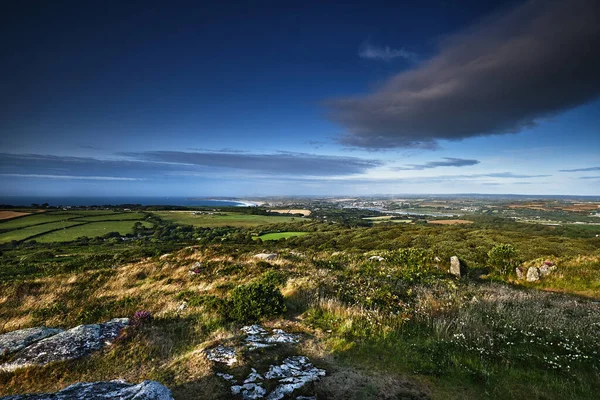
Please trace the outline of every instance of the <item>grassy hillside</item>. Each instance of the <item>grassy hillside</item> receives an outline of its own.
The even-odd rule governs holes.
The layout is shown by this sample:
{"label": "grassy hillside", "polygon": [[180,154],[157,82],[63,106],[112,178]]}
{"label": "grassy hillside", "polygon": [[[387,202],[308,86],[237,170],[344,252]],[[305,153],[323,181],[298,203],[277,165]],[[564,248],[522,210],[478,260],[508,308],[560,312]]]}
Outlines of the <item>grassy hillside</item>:
{"label": "grassy hillside", "polygon": [[[174,225],[164,220],[152,219],[153,232],[129,242],[99,240],[4,246],[0,258],[0,333],[23,327],[43,325],[67,327],[127,316],[144,309],[154,316],[152,323],[128,330],[113,346],[84,359],[0,374],[0,394],[55,390],[78,381],[121,379],[135,382],[152,378],[170,387],[176,399],[231,399],[229,387],[215,372],[228,372],[240,380],[248,374],[251,365],[268,368],[268,360],[280,360],[293,350],[284,346],[252,353],[241,351],[240,361],[231,368],[212,365],[202,350],[223,343],[240,347],[244,339],[239,331],[256,305],[244,304],[245,288],[271,288],[282,295],[284,307],[273,313],[257,314],[265,326],[300,334],[303,338],[297,350],[328,374],[308,389],[319,398],[335,399],[396,398],[419,399],[478,399],[482,398],[595,399],[600,386],[600,239],[571,236],[562,230],[488,218],[466,225],[395,224],[364,227],[311,221],[270,225],[281,233],[310,233],[300,236],[261,242],[252,239],[265,228],[190,227]],[[519,281],[512,266],[538,266],[547,261],[558,267],[552,274],[536,282]],[[460,257],[464,271],[460,279],[448,274],[450,255]],[[490,250],[502,243],[511,245],[515,253],[498,261]],[[264,251],[279,254],[275,260],[263,261],[253,256]],[[93,222],[93,224],[125,224],[129,221]],[[369,260],[374,255],[382,257],[383,261]]]}

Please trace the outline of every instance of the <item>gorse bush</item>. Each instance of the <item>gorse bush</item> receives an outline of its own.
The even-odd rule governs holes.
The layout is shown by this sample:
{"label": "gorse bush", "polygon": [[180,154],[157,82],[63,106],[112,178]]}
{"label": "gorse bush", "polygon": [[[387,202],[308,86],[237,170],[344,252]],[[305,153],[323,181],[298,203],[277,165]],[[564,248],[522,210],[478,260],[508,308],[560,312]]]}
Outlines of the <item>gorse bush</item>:
{"label": "gorse bush", "polygon": [[239,286],[232,290],[229,304],[228,317],[235,321],[245,323],[252,323],[257,322],[264,318],[275,316],[285,312],[285,308],[283,296],[279,290],[271,283],[259,282],[255,282]]}
{"label": "gorse bush", "polygon": [[517,267],[520,263],[517,250],[513,246],[509,244],[498,244],[493,247],[488,253],[488,264],[493,268],[495,272],[504,275],[509,271]]}
{"label": "gorse bush", "polygon": [[287,275],[280,271],[271,270],[264,273],[263,274],[260,279],[260,282],[277,287],[285,285],[287,279]]}

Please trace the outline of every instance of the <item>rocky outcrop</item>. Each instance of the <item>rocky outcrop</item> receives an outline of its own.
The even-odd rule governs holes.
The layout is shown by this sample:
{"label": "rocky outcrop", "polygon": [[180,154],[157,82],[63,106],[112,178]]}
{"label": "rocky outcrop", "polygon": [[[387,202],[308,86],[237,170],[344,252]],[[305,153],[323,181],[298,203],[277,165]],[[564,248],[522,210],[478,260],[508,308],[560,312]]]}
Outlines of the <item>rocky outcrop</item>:
{"label": "rocky outcrop", "polygon": [[298,343],[299,339],[298,335],[290,334],[280,329],[273,329],[271,333],[267,332],[265,329],[258,325],[241,327],[241,331],[247,334],[247,336],[245,340],[249,349],[254,350],[258,348],[270,347],[279,343]]}
{"label": "rocky outcrop", "polygon": [[[310,382],[316,381],[321,377],[326,375],[326,371],[315,367],[306,356],[293,356],[285,359],[281,365],[271,365],[268,370],[263,376],[254,369],[240,385],[236,384],[231,387],[232,394],[237,395],[241,395],[243,399],[248,400],[261,399],[266,397],[269,400],[279,400],[290,394]],[[265,381],[270,381],[268,386],[276,385],[272,391],[267,395],[267,391],[265,388]]]}
{"label": "rocky outcrop", "polygon": [[136,385],[116,380],[114,381],[100,382],[78,383],[72,385],[56,393],[14,395],[1,398],[3,400],[86,400],[109,399],[132,400],[172,400],[171,394],[168,388],[157,382],[148,380]]}
{"label": "rocky outcrop", "polygon": [[64,330],[44,327],[35,327],[33,328],[28,328],[10,332],[0,335],[0,356],[10,354],[20,350],[38,341],[57,334]]}
{"label": "rocky outcrop", "polygon": [[273,253],[260,253],[258,254],[257,254],[253,257],[255,258],[263,260],[273,260],[277,258],[277,254]]}
{"label": "rocky outcrop", "polygon": [[269,371],[265,373],[265,378],[270,379],[277,379],[279,384],[268,396],[268,400],[278,400],[282,399],[287,395],[309,383],[317,380],[321,377],[326,375],[326,371],[315,367],[306,356],[295,356],[286,358],[281,365],[270,367]]}
{"label": "rocky outcrop", "polygon": [[232,347],[226,347],[221,345],[217,345],[219,346],[209,349],[205,350],[206,357],[211,361],[223,363],[229,366],[231,366],[237,362],[237,355],[236,350]]}
{"label": "rocky outcrop", "polygon": [[129,322],[128,318],[117,318],[102,324],[81,325],[66,331],[63,331],[54,335],[38,341],[26,347],[15,354],[14,359],[0,366],[0,370],[9,371],[13,371],[20,368],[31,366],[45,365],[52,362],[73,359],[88,355],[92,352],[100,349],[117,338],[120,332]]}
{"label": "rocky outcrop", "polygon": [[450,270],[449,272],[453,275],[460,277],[461,275],[461,265],[458,257],[456,256],[452,256],[450,260]]}
{"label": "rocky outcrop", "polygon": [[[273,364],[262,375],[255,368],[251,368],[251,372],[241,381],[237,380],[233,375],[221,372],[216,374],[231,384],[231,393],[246,400],[261,399],[277,400],[282,399],[308,383],[315,381],[326,374],[325,370],[316,368],[306,356],[292,356],[285,359],[281,365]],[[284,343],[289,344],[297,344],[302,336],[288,333],[280,329],[273,329],[269,331],[258,325],[244,326],[241,331],[246,334],[245,347],[250,351]],[[237,360],[234,348],[220,345],[206,351],[207,358],[219,362],[226,363],[231,366],[235,361],[229,364],[227,361],[231,359]],[[307,400],[314,397],[306,397]]]}

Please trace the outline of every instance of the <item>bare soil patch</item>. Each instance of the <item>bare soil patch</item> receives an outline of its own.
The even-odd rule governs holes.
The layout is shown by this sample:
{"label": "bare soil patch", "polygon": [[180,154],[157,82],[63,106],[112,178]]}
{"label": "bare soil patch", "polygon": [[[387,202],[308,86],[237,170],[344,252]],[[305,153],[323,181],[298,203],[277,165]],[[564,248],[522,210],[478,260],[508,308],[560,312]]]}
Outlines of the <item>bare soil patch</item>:
{"label": "bare soil patch", "polygon": [[472,224],[473,222],[474,221],[457,219],[453,219],[451,220],[430,220],[426,221],[430,224],[450,225],[459,224]]}
{"label": "bare soil patch", "polygon": [[0,220],[6,220],[14,218],[31,214],[31,213],[22,212],[12,211],[0,211]]}

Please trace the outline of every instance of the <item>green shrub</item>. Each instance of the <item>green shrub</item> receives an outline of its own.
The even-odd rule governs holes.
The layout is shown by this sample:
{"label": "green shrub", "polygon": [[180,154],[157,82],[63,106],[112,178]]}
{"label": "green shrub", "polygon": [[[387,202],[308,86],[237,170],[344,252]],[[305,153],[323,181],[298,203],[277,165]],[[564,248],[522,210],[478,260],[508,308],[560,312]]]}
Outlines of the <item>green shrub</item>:
{"label": "green shrub", "polygon": [[272,284],[261,282],[260,281],[236,287],[231,293],[228,315],[229,319],[244,323],[252,323],[260,321],[263,318],[271,317],[285,312],[285,308],[283,296],[279,290]]}
{"label": "green shrub", "polygon": [[285,285],[287,279],[287,275],[280,271],[269,270],[264,273],[261,278],[260,282],[277,287]]}
{"label": "green shrub", "polygon": [[510,244],[498,244],[493,247],[488,253],[488,264],[493,268],[495,272],[505,275],[509,271],[517,267],[520,263],[517,250]]}

